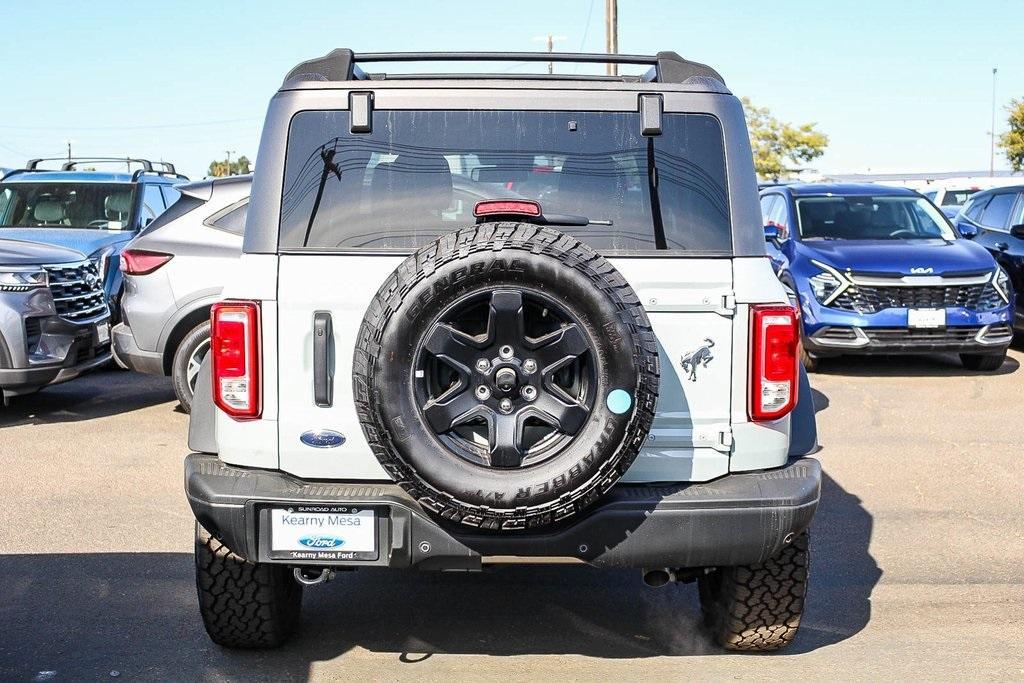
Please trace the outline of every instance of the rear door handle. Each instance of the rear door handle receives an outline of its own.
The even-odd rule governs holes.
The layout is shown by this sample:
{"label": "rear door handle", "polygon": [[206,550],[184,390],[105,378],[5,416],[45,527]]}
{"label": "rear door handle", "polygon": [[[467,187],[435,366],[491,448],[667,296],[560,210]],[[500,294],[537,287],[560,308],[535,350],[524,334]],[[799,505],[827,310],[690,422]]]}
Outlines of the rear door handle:
{"label": "rear door handle", "polygon": [[993,244],[995,248],[1001,251],[1006,251],[1009,249],[1009,245],[1005,242],[997,242]]}
{"label": "rear door handle", "polygon": [[333,327],[331,314],[326,311],[315,311],[313,321],[313,368],[314,402],[319,407],[332,407],[333,399]]}

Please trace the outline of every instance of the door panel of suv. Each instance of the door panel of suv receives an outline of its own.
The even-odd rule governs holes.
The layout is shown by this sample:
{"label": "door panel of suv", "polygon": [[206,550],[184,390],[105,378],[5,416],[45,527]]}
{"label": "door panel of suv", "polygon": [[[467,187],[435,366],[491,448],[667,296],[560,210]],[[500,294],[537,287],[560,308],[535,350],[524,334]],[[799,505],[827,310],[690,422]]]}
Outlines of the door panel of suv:
{"label": "door panel of suv", "polygon": [[978,229],[978,234],[974,240],[990,251],[999,263],[1009,270],[1013,270],[1012,260],[1015,252],[1019,255],[1022,251],[1020,241],[1009,234],[1009,222],[1018,198],[1018,193],[1012,192],[1000,192],[992,195],[974,222]]}

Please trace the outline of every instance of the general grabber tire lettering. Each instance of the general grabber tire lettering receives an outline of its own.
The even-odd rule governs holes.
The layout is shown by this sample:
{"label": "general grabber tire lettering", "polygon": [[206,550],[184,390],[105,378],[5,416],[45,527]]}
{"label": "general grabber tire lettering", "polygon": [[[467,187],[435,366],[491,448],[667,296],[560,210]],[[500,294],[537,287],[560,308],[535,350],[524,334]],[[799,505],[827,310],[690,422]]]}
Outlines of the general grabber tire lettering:
{"label": "general grabber tire lettering", "polygon": [[[408,257],[378,290],[363,319],[354,356],[353,385],[358,416],[373,452],[392,478],[427,509],[448,522],[494,532],[530,531],[568,519],[589,507],[625,473],[645,441],[653,419],[659,379],[657,344],[646,313],[633,289],[609,262],[580,241],[545,226],[505,222],[487,223],[445,235]],[[458,376],[444,390],[425,399],[424,357]],[[456,312],[478,310],[482,332],[457,329],[464,317],[447,323]],[[475,419],[489,435],[481,441],[462,437],[456,426]],[[571,372],[580,378],[570,401],[557,372]],[[527,431],[549,428],[552,434],[527,448]],[[520,344],[500,340],[512,328],[524,341]],[[534,328],[558,320],[557,325],[534,335]]]}
{"label": "general grabber tire lettering", "polygon": [[293,578],[291,569],[286,566],[252,563],[237,555],[197,524],[195,548],[196,580],[200,610],[206,630],[213,641],[223,647],[253,649],[276,647],[286,641],[298,626],[303,588]]}
{"label": "general grabber tire lettering", "polygon": [[698,579],[701,606],[705,622],[716,642],[726,649],[742,651],[773,651],[788,645],[796,636],[803,611],[809,572],[809,555],[808,532],[799,535],[776,556],[760,564],[720,568]]}

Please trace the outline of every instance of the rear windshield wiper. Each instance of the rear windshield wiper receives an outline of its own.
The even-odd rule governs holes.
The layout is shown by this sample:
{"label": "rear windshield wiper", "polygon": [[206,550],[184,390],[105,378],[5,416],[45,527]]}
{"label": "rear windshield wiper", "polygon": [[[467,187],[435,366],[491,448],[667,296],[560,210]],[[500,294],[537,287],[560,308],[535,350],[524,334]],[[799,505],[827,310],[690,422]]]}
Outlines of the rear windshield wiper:
{"label": "rear windshield wiper", "polygon": [[604,219],[591,219],[585,216],[565,214],[558,214],[544,213],[541,217],[544,223],[555,225],[578,226],[594,225],[611,226],[614,222]]}

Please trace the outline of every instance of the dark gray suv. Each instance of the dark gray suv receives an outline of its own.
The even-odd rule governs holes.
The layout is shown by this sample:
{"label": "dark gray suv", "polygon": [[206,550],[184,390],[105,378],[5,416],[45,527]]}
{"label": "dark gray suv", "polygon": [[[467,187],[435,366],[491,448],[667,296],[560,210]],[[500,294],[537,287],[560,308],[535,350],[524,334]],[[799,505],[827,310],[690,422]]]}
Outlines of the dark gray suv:
{"label": "dark gray suv", "polygon": [[87,259],[82,253],[66,248],[18,240],[0,239],[0,392],[4,401],[13,396],[33,392],[47,385],[67,381],[108,362],[111,356],[109,311],[105,299],[98,261]]}

